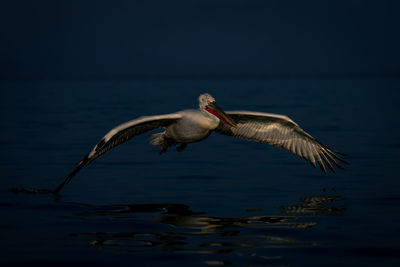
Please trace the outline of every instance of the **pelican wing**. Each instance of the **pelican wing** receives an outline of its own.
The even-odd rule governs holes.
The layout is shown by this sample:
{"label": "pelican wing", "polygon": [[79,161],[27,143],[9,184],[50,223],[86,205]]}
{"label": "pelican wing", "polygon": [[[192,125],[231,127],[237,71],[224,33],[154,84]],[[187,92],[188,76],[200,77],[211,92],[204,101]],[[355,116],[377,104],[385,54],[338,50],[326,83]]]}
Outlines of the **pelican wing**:
{"label": "pelican wing", "polygon": [[228,111],[227,114],[237,123],[237,128],[230,127],[225,123],[221,122],[215,131],[222,134],[246,139],[281,147],[286,150],[296,155],[305,159],[315,167],[317,162],[324,173],[326,173],[325,163],[335,173],[332,163],[339,168],[343,169],[339,162],[348,164],[339,155],[344,155],[327,147],[322,144],[305,131],[296,123],[286,116],[274,114],[245,111]]}
{"label": "pelican wing", "polygon": [[70,182],[73,176],[77,173],[85,166],[112,148],[121,144],[136,136],[160,127],[166,127],[171,124],[182,118],[182,115],[177,113],[175,114],[170,114],[154,116],[141,117],[137,119],[124,123],[114,128],[107,133],[86,156],[82,159],[76,167],[54,191],[57,194],[63,187],[65,185]]}

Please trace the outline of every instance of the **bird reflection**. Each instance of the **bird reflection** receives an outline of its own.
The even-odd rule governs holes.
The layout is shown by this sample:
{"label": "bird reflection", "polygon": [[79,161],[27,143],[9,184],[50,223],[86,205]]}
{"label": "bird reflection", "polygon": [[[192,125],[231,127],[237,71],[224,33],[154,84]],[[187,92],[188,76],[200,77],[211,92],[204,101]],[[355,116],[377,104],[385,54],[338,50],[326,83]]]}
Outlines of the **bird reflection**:
{"label": "bird reflection", "polygon": [[327,196],[304,197],[300,199],[300,203],[295,205],[278,207],[283,210],[287,213],[317,213],[319,214],[324,213],[328,214],[329,213],[339,212],[345,209],[343,206],[332,205],[328,205],[329,203],[333,203],[339,200],[343,200],[343,198],[339,196],[335,195]]}
{"label": "bird reflection", "polygon": [[[336,203],[344,198],[336,195],[327,195],[301,198],[298,204],[277,207],[278,215],[263,215],[244,217],[228,217],[206,216],[204,212],[196,212],[191,210],[189,206],[182,204],[154,204],[132,205],[118,205],[96,206],[84,204],[85,211],[75,215],[86,220],[95,219],[97,232],[72,233],[71,236],[82,240],[95,247],[133,253],[155,251],[164,252],[189,253],[215,255],[227,255],[231,258],[233,253],[236,257],[260,257],[257,259],[280,259],[280,256],[273,256],[259,255],[259,249],[266,248],[277,248],[313,246],[318,246],[320,242],[308,241],[303,241],[293,238],[293,231],[300,231],[305,228],[311,228],[318,225],[318,216],[335,215],[346,209]],[[208,265],[220,265],[231,264],[233,261],[217,259],[203,262]],[[104,221],[104,231],[98,231],[98,222]],[[120,231],[122,225],[126,231]],[[257,210],[257,213],[262,213],[262,210]]]}

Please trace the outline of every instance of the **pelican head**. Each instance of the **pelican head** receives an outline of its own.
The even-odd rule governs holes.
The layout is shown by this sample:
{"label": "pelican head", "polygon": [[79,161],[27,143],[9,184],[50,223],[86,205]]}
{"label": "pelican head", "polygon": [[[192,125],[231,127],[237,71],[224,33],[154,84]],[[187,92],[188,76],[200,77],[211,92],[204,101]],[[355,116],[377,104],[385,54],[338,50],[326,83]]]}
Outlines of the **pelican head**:
{"label": "pelican head", "polygon": [[229,125],[233,127],[237,128],[237,126],[235,122],[217,105],[215,100],[210,94],[206,93],[199,96],[199,104],[200,110],[208,112],[217,117],[224,122]]}

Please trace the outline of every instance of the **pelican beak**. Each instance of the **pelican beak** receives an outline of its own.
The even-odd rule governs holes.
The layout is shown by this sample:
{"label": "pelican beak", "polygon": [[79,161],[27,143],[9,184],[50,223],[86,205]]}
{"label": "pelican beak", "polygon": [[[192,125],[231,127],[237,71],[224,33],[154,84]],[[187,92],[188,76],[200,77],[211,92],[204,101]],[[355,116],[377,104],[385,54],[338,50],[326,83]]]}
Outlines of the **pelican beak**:
{"label": "pelican beak", "polygon": [[217,117],[223,121],[227,124],[235,128],[237,128],[237,124],[218,106],[215,101],[213,102],[212,102],[205,107],[205,110],[209,112]]}

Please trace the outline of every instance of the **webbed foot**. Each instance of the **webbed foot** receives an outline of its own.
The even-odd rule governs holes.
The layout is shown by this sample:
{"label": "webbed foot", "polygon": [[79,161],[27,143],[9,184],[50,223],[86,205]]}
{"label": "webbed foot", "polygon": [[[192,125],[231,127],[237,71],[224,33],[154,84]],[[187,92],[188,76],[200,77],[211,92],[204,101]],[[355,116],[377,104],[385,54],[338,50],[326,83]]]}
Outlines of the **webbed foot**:
{"label": "webbed foot", "polygon": [[168,147],[163,147],[160,151],[159,155],[160,154],[161,155],[166,152]]}
{"label": "webbed foot", "polygon": [[186,148],[187,144],[183,143],[181,144],[177,147],[176,148],[178,152],[181,152]]}

